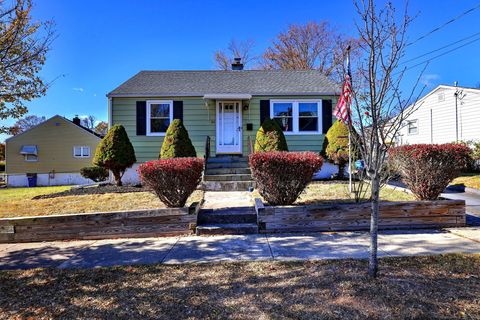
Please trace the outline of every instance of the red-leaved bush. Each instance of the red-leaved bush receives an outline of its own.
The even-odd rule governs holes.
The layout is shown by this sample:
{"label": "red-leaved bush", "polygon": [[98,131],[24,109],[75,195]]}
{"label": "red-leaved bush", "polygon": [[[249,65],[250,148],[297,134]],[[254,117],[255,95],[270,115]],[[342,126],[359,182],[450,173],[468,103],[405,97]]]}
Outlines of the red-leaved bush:
{"label": "red-leaved bush", "polygon": [[197,158],[173,158],[169,159],[164,159],[147,162],[139,166],[138,171],[143,184],[152,189],[154,193],[158,196],[163,203],[169,207],[183,207],[189,197],[195,190],[201,180],[203,168],[203,159]]}
{"label": "red-leaved bush", "polygon": [[443,191],[454,178],[458,177],[462,169],[466,167],[471,160],[470,158],[471,150],[466,145],[450,143],[448,144],[424,144],[408,145],[392,148],[389,150],[389,159],[400,175],[403,181],[418,199],[423,200],[435,200]]}
{"label": "red-leaved bush", "polygon": [[295,152],[274,151],[270,152],[264,152],[254,153],[249,156],[249,161],[253,176],[260,194],[270,205],[286,205],[294,203],[300,194],[311,180],[314,173],[320,169],[323,163],[323,158],[312,152]]}

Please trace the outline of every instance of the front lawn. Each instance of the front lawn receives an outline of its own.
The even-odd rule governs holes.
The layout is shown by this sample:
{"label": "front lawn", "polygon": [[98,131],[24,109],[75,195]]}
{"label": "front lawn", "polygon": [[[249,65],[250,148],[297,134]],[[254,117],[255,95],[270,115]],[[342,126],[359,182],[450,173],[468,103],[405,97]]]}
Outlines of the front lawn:
{"label": "front lawn", "polygon": [[0,318],[26,319],[49,318],[78,319],[288,319],[406,319],[451,319],[455,318],[480,319],[480,255],[452,255],[443,256],[390,258],[380,259],[380,275],[375,281],[366,277],[367,260],[351,260],[287,262],[259,262],[142,266],[73,270],[43,269],[0,272]]}
{"label": "front lawn", "polygon": [[463,173],[461,177],[456,178],[451,184],[453,185],[460,184],[466,185],[465,186],[470,188],[479,189],[480,191],[480,174],[478,173]]}
{"label": "front lawn", "polygon": [[[348,182],[340,182],[324,181],[322,182],[314,182],[310,183],[294,204],[300,205],[307,204],[321,203],[344,202],[354,202],[354,197],[348,192]],[[414,201],[415,199],[413,195],[405,192],[384,187],[381,191],[380,196],[381,200],[386,201]],[[254,191],[254,197],[260,197],[258,191]]]}
{"label": "front lawn", "polygon": [[[78,194],[82,191],[68,192],[72,187],[63,186],[61,187],[12,188],[0,189],[0,218],[27,216],[32,216],[62,214],[76,213],[116,211],[146,209],[165,208],[165,206],[155,195],[148,191],[138,192],[127,192],[123,193],[115,192]],[[201,200],[203,196],[203,192],[199,191],[195,191],[189,199],[187,205],[193,202]],[[52,198],[48,198],[32,199],[44,196],[48,195]]]}

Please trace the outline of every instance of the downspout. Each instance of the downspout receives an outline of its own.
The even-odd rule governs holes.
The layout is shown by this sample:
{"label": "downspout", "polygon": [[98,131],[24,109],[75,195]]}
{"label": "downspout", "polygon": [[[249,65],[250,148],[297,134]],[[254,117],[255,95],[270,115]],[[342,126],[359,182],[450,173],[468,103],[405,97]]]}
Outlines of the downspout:
{"label": "downspout", "polygon": [[434,110],[430,109],[430,123],[431,127],[430,130],[431,132],[430,131],[431,135],[431,144],[433,144],[433,111]]}
{"label": "downspout", "polygon": [[108,97],[108,129],[109,129],[113,126],[112,111],[112,98],[110,97]]}

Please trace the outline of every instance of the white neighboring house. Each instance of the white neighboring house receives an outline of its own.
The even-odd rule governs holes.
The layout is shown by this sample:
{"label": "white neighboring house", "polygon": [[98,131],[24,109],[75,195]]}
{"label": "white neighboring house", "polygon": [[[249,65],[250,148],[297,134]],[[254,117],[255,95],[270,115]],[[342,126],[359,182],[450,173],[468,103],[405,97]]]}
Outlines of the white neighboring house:
{"label": "white neighboring house", "polygon": [[417,108],[405,121],[403,127],[396,136],[395,141],[396,145],[415,144],[438,144],[459,141],[480,140],[480,89],[445,85],[440,85],[434,89],[419,100],[412,108]]}

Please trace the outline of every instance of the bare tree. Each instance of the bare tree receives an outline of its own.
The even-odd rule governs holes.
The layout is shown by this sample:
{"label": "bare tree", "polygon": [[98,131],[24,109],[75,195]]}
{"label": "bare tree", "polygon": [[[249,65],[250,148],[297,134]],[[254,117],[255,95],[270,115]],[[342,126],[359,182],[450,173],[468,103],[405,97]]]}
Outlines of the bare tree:
{"label": "bare tree", "polygon": [[339,33],[325,21],[321,22],[312,22],[302,25],[290,25],[287,31],[279,34],[270,47],[268,47],[263,55],[262,65],[264,69],[280,69],[301,70],[316,69],[326,76],[331,76],[338,80],[341,72],[347,46],[351,46],[351,52],[355,58],[359,41]]}
{"label": "bare tree", "polygon": [[214,53],[214,58],[216,65],[217,69],[224,70],[231,70],[231,66],[234,58],[241,58],[242,63],[244,64],[244,68],[246,68],[257,59],[252,52],[255,45],[254,41],[250,40],[238,42],[232,38],[226,50],[219,50]]}
{"label": "bare tree", "polygon": [[89,116],[82,117],[81,120],[81,124],[82,126],[91,130],[94,130],[95,128],[96,117],[92,115],[87,115]]}
{"label": "bare tree", "polygon": [[[0,1],[0,8],[0,119],[13,118],[17,119],[27,113],[25,102],[44,95],[48,87],[38,75],[46,60],[46,56],[54,36],[51,22],[42,22],[32,21],[31,12],[32,0],[16,0],[10,8],[6,6],[13,1]],[[0,132],[8,132],[9,128],[0,124]]]}
{"label": "bare tree", "polygon": [[34,127],[46,121],[46,118],[43,116],[40,117],[35,115],[30,115],[18,120],[17,120],[13,126],[9,128],[9,134],[13,135],[17,135],[26,131],[33,127]]}
{"label": "bare tree", "polygon": [[[406,32],[412,20],[407,13],[407,4],[404,12],[399,14],[390,1],[382,8],[376,8],[373,0],[359,0],[354,2],[356,7],[359,19],[356,24],[360,38],[360,49],[361,59],[357,65],[356,79],[352,79],[353,93],[352,110],[353,114],[349,126],[352,138],[361,157],[365,163],[365,172],[370,182],[371,196],[371,211],[369,275],[375,277],[378,269],[377,248],[379,212],[379,195],[381,182],[386,170],[386,156],[394,138],[403,125],[406,118],[418,108],[416,102],[423,91],[417,88],[421,77],[420,73],[416,82],[412,87],[410,92],[406,94],[399,89],[406,69],[399,69],[399,61],[404,56],[407,45]],[[419,94],[414,97],[415,91]]]}

